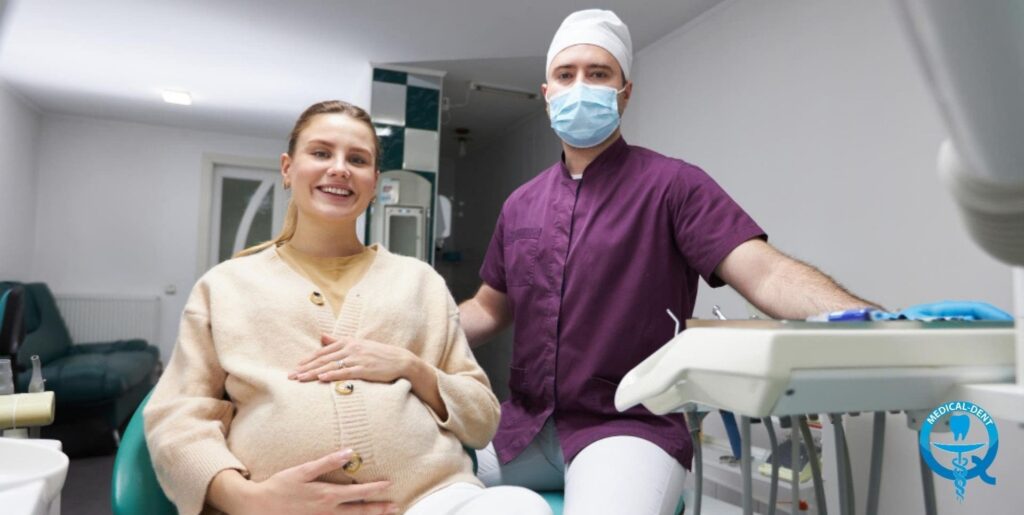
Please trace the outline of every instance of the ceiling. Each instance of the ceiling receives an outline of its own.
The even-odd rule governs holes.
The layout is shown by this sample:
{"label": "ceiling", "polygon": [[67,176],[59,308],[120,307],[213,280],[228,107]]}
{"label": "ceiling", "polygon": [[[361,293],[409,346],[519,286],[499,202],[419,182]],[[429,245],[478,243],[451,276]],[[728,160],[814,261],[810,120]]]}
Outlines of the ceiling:
{"label": "ceiling", "polygon": [[[555,29],[570,11],[590,7],[612,8],[628,23],[637,51],[698,16],[720,0],[616,0],[585,3],[573,0],[522,1],[466,0],[96,0],[7,0],[7,11],[0,16],[0,77],[44,111],[74,114],[283,139],[298,113],[307,105],[326,98],[339,98],[369,105],[371,63],[395,63],[447,72],[443,92],[456,107],[443,116],[442,154],[452,155],[452,128],[469,127],[472,143],[483,141],[528,114],[543,109],[543,102],[485,93],[466,93],[466,83],[473,80],[537,92],[543,79],[544,56]],[[159,97],[163,88],[190,91],[195,102],[187,108],[163,103]]]}

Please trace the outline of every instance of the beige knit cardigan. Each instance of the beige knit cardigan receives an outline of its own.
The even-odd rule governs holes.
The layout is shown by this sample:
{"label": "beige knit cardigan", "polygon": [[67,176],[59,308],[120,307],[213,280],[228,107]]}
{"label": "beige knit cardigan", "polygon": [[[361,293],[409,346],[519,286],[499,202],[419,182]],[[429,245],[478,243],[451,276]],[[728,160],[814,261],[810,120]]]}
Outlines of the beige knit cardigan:
{"label": "beige knit cardigan", "polygon": [[[342,449],[353,448],[364,462],[353,474],[340,469],[320,479],[342,484],[389,480],[394,483],[380,499],[398,503],[403,511],[425,494],[455,482],[478,483],[463,444],[480,449],[491,440],[499,421],[499,406],[486,377],[474,359],[459,324],[458,310],[442,278],[423,262],[389,253],[381,247],[363,279],[351,288],[337,319],[313,284],[282,261],[275,247],[253,255],[229,260],[213,268],[198,281],[186,304],[174,353],[144,412],[147,441],[160,485],[182,514],[201,513],[210,481],[220,471],[234,468],[258,482],[277,472]],[[411,384],[403,378],[392,383],[350,381],[351,390],[317,382],[302,383],[286,378],[299,362],[320,348],[320,334],[363,338],[407,348],[437,368],[439,391],[449,413],[444,420],[411,392]]]}

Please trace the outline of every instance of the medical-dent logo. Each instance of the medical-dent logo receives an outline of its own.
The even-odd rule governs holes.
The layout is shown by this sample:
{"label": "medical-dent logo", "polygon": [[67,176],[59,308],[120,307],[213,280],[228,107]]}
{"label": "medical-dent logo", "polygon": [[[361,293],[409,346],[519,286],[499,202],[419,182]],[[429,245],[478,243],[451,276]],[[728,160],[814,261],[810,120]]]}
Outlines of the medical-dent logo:
{"label": "medical-dent logo", "polygon": [[[978,477],[988,485],[996,485],[996,479],[988,474],[987,470],[994,460],[998,450],[998,434],[995,422],[989,414],[978,405],[965,401],[955,401],[941,404],[929,414],[920,433],[919,443],[923,458],[931,469],[937,474],[954,482],[955,493],[959,502],[963,502],[968,480]],[[948,416],[954,443],[931,442],[933,426]],[[973,418],[981,423],[979,430],[971,431]]]}

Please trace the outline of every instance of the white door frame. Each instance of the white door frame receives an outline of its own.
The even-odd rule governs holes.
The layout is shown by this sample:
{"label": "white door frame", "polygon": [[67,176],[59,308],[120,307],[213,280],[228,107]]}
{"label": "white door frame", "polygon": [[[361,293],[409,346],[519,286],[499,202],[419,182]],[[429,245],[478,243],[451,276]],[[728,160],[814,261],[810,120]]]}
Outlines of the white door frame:
{"label": "white door frame", "polygon": [[[215,191],[220,189],[216,187],[214,174],[216,166],[229,166],[262,169],[267,170],[280,170],[280,162],[274,159],[248,157],[209,153],[204,153],[202,159],[200,194],[196,278],[201,277],[209,268],[212,236],[211,231],[212,215],[215,201],[219,202]],[[275,186],[275,199],[284,199],[281,183],[277,182]],[[275,217],[275,227],[277,221]]]}

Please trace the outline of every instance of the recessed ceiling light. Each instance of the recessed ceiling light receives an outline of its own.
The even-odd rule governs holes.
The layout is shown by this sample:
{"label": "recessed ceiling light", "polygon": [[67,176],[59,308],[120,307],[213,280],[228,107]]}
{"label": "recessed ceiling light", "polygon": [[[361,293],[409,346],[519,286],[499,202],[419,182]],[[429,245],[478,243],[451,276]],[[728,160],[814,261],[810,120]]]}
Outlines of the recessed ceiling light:
{"label": "recessed ceiling light", "polygon": [[192,105],[192,100],[191,95],[187,92],[180,91],[164,90],[162,93],[163,100],[168,103],[180,105]]}

